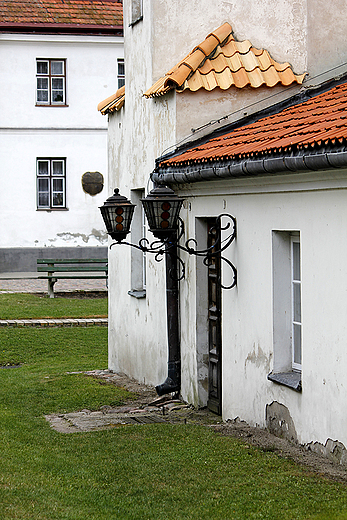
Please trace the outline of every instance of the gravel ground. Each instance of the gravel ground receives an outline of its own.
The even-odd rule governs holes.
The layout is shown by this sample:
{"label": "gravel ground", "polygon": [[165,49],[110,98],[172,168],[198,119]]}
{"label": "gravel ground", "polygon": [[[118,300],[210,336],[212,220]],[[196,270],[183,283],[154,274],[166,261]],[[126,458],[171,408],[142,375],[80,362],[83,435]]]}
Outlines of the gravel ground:
{"label": "gravel ground", "polygon": [[[20,293],[24,292],[31,293],[47,293],[47,288],[48,284],[47,280],[43,280],[35,278],[19,278],[17,274],[17,277],[12,279],[4,278],[0,278],[0,293]],[[93,280],[89,279],[83,279],[79,280],[75,279],[69,280],[66,279],[62,280],[58,280],[54,287],[55,294],[80,291],[107,292],[106,281],[102,279],[97,279]]]}
{"label": "gravel ground", "polygon": [[[0,293],[21,293],[25,292],[30,293],[47,293],[48,289],[48,284],[47,280],[39,280],[36,273],[0,273]],[[55,295],[78,292],[82,292],[107,293],[106,280],[101,279],[91,280],[80,280],[73,279],[69,280],[58,280],[54,286],[54,291]]]}

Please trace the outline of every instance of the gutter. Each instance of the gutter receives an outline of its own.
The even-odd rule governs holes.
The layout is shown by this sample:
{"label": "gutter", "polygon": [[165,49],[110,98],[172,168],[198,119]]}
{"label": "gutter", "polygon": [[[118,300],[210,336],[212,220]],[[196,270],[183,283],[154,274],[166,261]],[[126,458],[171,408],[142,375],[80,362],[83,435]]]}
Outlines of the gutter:
{"label": "gutter", "polygon": [[170,167],[166,168],[158,165],[151,175],[152,181],[159,184],[183,184],[231,178],[250,177],[261,175],[273,175],[283,173],[292,173],[310,171],[325,171],[335,169],[347,168],[347,151],[340,151],[336,152],[312,153],[305,153],[294,156],[287,156],[283,155],[278,157],[256,158],[250,158],[238,160],[220,161],[199,164]]}
{"label": "gutter", "polygon": [[115,35],[123,36],[123,25],[94,24],[58,23],[52,22],[46,23],[40,22],[36,23],[4,22],[0,22],[0,33],[8,32],[15,33],[28,33],[51,34],[72,34],[92,34]]}

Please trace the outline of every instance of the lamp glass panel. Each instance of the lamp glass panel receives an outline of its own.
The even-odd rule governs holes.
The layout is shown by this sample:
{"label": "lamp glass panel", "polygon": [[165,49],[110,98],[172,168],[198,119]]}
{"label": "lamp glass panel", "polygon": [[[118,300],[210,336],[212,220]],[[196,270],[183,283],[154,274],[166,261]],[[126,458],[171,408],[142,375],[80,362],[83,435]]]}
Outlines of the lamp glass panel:
{"label": "lamp glass panel", "polygon": [[148,201],[144,200],[142,201],[150,229],[175,229],[179,212],[183,201],[179,199],[180,200],[150,200]]}

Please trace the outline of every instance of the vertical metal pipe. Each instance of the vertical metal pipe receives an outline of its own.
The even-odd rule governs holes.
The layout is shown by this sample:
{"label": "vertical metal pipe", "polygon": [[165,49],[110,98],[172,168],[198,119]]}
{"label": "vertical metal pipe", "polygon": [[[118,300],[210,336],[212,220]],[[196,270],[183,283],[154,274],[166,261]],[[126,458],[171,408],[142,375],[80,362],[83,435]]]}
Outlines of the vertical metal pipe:
{"label": "vertical metal pipe", "polygon": [[181,360],[180,349],[179,326],[179,287],[177,278],[177,248],[175,244],[166,244],[166,253],[165,257],[166,269],[166,292],[167,314],[168,357],[168,376],[164,383],[155,387],[159,396],[173,392],[179,392],[181,380]]}

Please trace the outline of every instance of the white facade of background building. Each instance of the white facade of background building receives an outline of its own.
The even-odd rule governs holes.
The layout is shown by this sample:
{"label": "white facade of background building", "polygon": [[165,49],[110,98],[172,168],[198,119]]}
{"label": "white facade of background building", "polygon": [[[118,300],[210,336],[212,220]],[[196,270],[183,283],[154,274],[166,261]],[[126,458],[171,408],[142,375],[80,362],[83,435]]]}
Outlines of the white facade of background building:
{"label": "white facade of background building", "polygon": [[[0,144],[1,188],[0,198],[2,230],[0,241],[0,267],[1,271],[22,270],[27,271],[36,270],[36,260],[39,256],[56,258],[66,251],[73,256],[76,248],[103,248],[103,256],[106,252],[107,242],[98,210],[107,192],[107,121],[96,110],[99,99],[112,93],[118,78],[117,60],[123,60],[123,37],[103,35],[27,34],[1,33],[0,38],[0,52],[2,67],[0,78]],[[56,160],[55,165],[63,164],[65,168],[64,200],[55,198],[55,202],[40,204],[38,197],[37,160],[46,161],[52,166],[52,160]],[[62,62],[64,70],[58,71],[56,84],[44,81],[43,85],[59,89],[63,84],[65,100],[53,102],[54,106],[46,106],[37,99],[38,61],[49,64],[50,60],[59,66]],[[91,196],[83,190],[81,180],[83,173],[99,171],[104,177],[105,187],[101,193]],[[85,256],[94,256],[98,250],[90,249]],[[62,186],[58,172],[56,190]],[[45,248],[55,247],[55,252],[46,252]]]}

